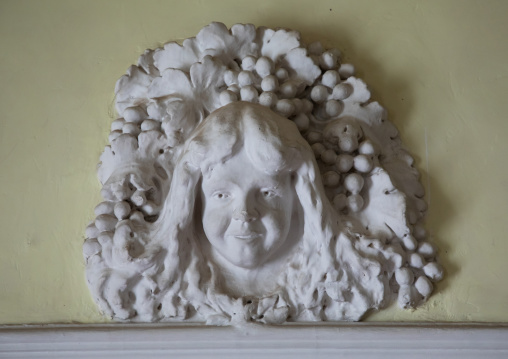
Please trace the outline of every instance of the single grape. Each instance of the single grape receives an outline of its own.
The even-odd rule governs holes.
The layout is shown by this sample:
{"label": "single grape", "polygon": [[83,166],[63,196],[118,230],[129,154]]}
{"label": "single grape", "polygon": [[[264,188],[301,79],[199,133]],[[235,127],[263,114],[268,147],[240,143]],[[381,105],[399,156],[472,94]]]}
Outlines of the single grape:
{"label": "single grape", "polygon": [[119,118],[112,122],[111,127],[111,131],[121,130],[126,121],[122,118]]}
{"label": "single grape", "polygon": [[258,98],[258,93],[254,86],[245,86],[241,88],[240,92],[240,96],[242,100],[242,101],[251,102],[257,102]]}
{"label": "single grape", "polygon": [[121,201],[116,204],[114,209],[114,213],[118,220],[122,220],[128,217],[130,213],[131,209],[130,204],[125,201]]}
{"label": "single grape", "polygon": [[396,280],[399,285],[410,285],[413,283],[414,277],[413,272],[409,269],[410,268],[402,267],[395,272],[395,278]]}
{"label": "single grape", "polygon": [[414,237],[408,234],[408,235],[403,236],[402,241],[403,244],[405,248],[412,251],[416,249],[418,245],[417,241],[414,238]]}
{"label": "single grape", "polygon": [[130,134],[134,136],[137,136],[140,132],[141,131],[137,124],[131,123],[126,123],[123,127],[122,129],[124,134]]}
{"label": "single grape", "polygon": [[325,51],[327,52],[322,53],[319,60],[319,64],[322,69],[330,70],[331,69],[335,68],[337,65],[337,60],[338,60],[336,56],[333,52]]}
{"label": "single grape", "polygon": [[160,128],[160,122],[155,120],[149,119],[145,120],[141,123],[141,131],[159,130]]}
{"label": "single grape", "polygon": [[419,240],[422,240],[426,238],[427,234],[425,228],[419,225],[415,225],[413,229],[413,236]]}
{"label": "single grape", "polygon": [[321,55],[324,51],[322,44],[318,41],[311,43],[307,46],[308,53],[311,55]]}
{"label": "single grape", "polygon": [[443,270],[442,266],[435,262],[431,262],[426,265],[423,268],[425,275],[431,279],[431,280],[436,282],[441,280],[443,276]]}
{"label": "single grape", "polygon": [[340,181],[340,176],[337,172],[333,171],[327,171],[329,172],[325,172],[323,176],[323,181],[324,185],[330,187],[334,187],[338,185]]}
{"label": "single grape", "polygon": [[342,102],[341,101],[333,100],[328,100],[325,106],[325,110],[328,116],[333,117],[337,117],[343,110],[344,106]]}
{"label": "single grape", "polygon": [[130,199],[136,206],[141,206],[145,204],[146,202],[146,195],[144,191],[140,190],[136,190],[132,195]]}
{"label": "single grape", "polygon": [[410,285],[401,285],[399,289],[398,296],[397,300],[400,307],[405,309],[414,307],[415,303],[415,300],[412,289]]}
{"label": "single grape", "polygon": [[101,196],[108,201],[114,201],[115,199],[115,197],[113,193],[110,188],[102,188],[100,191]]}
{"label": "single grape", "polygon": [[313,103],[307,99],[303,99],[301,100],[302,104],[302,111],[307,114],[311,113],[313,109]]}
{"label": "single grape", "polygon": [[323,85],[329,87],[327,88],[333,89],[340,80],[340,77],[338,72],[334,70],[328,70],[323,74],[322,79],[321,81]]}
{"label": "single grape", "polygon": [[323,162],[327,164],[331,164],[335,163],[337,156],[337,155],[334,150],[330,149],[328,149],[321,154],[321,158]]}
{"label": "single grape", "polygon": [[421,269],[425,265],[425,261],[421,255],[417,253],[412,253],[409,257],[409,262],[410,266],[416,268]]}
{"label": "single grape", "polygon": [[111,215],[105,214],[96,217],[95,224],[95,225],[100,232],[109,231],[110,231],[114,230],[117,222],[117,218]]}
{"label": "single grape", "polygon": [[342,64],[339,69],[339,71],[338,71],[342,79],[346,79],[354,75],[355,73],[355,69],[353,65],[351,64]]}
{"label": "single grape", "polygon": [[353,194],[357,194],[362,190],[364,183],[364,178],[360,175],[356,173],[351,173],[346,176],[344,180],[344,186],[347,190]]}
{"label": "single grape", "polygon": [[141,207],[142,211],[148,215],[152,215],[156,214],[157,210],[157,206],[152,202],[151,201],[147,201],[147,203]]}
{"label": "single grape", "polygon": [[219,98],[221,105],[224,106],[230,103],[235,102],[238,100],[238,97],[236,93],[232,91],[228,90],[227,90],[220,92]]}
{"label": "single grape", "polygon": [[371,159],[367,156],[363,155],[356,155],[354,159],[354,167],[357,171],[362,173],[366,173],[370,172],[373,168],[373,164]]}
{"label": "single grape", "polygon": [[358,152],[361,154],[368,156],[375,156],[377,153],[375,146],[371,141],[367,139],[359,144]]}
{"label": "single grape", "polygon": [[345,173],[349,171],[353,166],[353,163],[354,159],[351,155],[347,154],[341,154],[337,157],[336,161],[335,166],[341,173]]}
{"label": "single grape", "polygon": [[303,132],[307,130],[308,130],[310,122],[308,116],[305,114],[300,112],[300,113],[293,118],[293,120],[299,130],[299,131]]}
{"label": "single grape", "polygon": [[83,244],[83,254],[85,258],[88,258],[93,255],[99,253],[102,249],[101,245],[100,245],[96,239],[92,239],[89,237]]}
{"label": "single grape", "polygon": [[85,230],[85,234],[87,238],[97,238],[100,232],[99,231],[95,225],[96,224],[92,223],[88,225]]}
{"label": "single grape", "polygon": [[283,81],[287,79],[289,75],[287,70],[283,68],[280,68],[276,70],[275,74],[276,76],[279,80]]}
{"label": "single grape", "polygon": [[433,286],[429,279],[425,276],[421,276],[416,280],[415,284],[415,288],[423,297],[427,297],[431,294],[433,290]]}
{"label": "single grape", "polygon": [[256,71],[257,72],[259,76],[263,78],[269,75],[273,72],[273,64],[272,60],[267,57],[263,56],[257,60],[255,67]]}
{"label": "single grape", "polygon": [[121,135],[122,135],[122,131],[120,130],[116,130],[109,133],[111,134],[108,135],[108,139],[110,143],[114,141],[116,139]]}
{"label": "single grape", "polygon": [[337,59],[338,62],[340,62],[342,55],[341,51],[339,49],[335,48],[330,48],[332,49],[328,49],[327,51],[333,54],[334,54]]}
{"label": "single grape", "polygon": [[317,103],[321,103],[327,100],[328,96],[328,91],[326,87],[322,85],[317,85],[312,88],[311,93],[311,97],[313,101]]}
{"label": "single grape", "polygon": [[294,106],[292,102],[292,101],[286,99],[282,99],[277,101],[276,106],[276,111],[280,113],[281,115],[285,117],[289,117],[294,111]]}
{"label": "single grape", "polygon": [[123,111],[123,116],[126,122],[129,122],[137,124],[141,123],[141,122],[147,118],[147,114],[142,108],[138,107],[130,107]]}
{"label": "single grape", "polygon": [[353,212],[357,212],[361,210],[362,209],[364,205],[364,201],[362,196],[358,194],[353,194],[349,196],[348,197],[348,205],[349,209]]}
{"label": "single grape", "polygon": [[274,75],[270,75],[265,77],[264,77],[262,81],[261,82],[261,87],[263,91],[265,91],[274,92],[278,90],[279,85],[277,77],[273,76]]}
{"label": "single grape", "polygon": [[[356,138],[347,133],[342,133],[340,134],[339,135],[339,147],[342,151],[347,152],[352,152],[356,150],[358,145],[358,142]],[[355,163],[356,163],[356,159],[355,158]]]}
{"label": "single grape", "polygon": [[144,222],[144,217],[143,213],[137,210],[136,210],[132,212],[129,218],[132,221],[142,223]]}
{"label": "single grape", "polygon": [[115,202],[108,201],[104,201],[100,203],[95,207],[94,212],[96,216],[103,214],[113,214],[114,210]]}
{"label": "single grape", "polygon": [[276,94],[272,92],[263,92],[259,97],[259,103],[264,106],[268,107],[272,107],[277,103],[278,99]]}
{"label": "single grape", "polygon": [[333,198],[333,203],[334,207],[337,211],[341,211],[345,208],[346,208],[348,204],[348,200],[345,194],[341,193],[340,193]]}
{"label": "single grape", "polygon": [[252,85],[254,82],[254,77],[251,71],[241,71],[238,75],[238,85],[239,85],[241,89],[242,87]]}
{"label": "single grape", "polygon": [[296,84],[292,81],[287,81],[280,85],[279,91],[281,95],[282,98],[286,98],[287,99],[292,98],[296,96],[297,88]]}
{"label": "single grape", "polygon": [[419,253],[425,258],[429,258],[435,256],[436,252],[436,249],[431,243],[427,242],[421,242],[418,247],[418,253]]}
{"label": "single grape", "polygon": [[246,71],[253,71],[256,65],[256,58],[252,56],[246,56],[242,61],[242,69]]}
{"label": "single grape", "polygon": [[227,90],[232,92],[238,95],[240,94],[240,86],[237,84],[234,84],[230,85],[227,89]]}
{"label": "single grape", "polygon": [[231,86],[232,84],[236,84],[238,80],[237,79],[237,72],[236,72],[232,70],[227,70],[224,74],[224,81],[226,85],[227,86]]}
{"label": "single grape", "polygon": [[332,98],[336,100],[344,100],[348,98],[352,93],[353,89],[351,85],[347,83],[341,83],[336,85],[333,89],[332,94]]}
{"label": "single grape", "polygon": [[295,113],[303,113],[304,104],[302,100],[298,98],[294,98],[290,100],[292,101],[295,108]]}
{"label": "single grape", "polygon": [[307,136],[307,141],[311,144],[315,143],[322,140],[322,135],[320,132],[312,131],[313,132],[309,132],[309,133]]}
{"label": "single grape", "polygon": [[106,232],[101,232],[97,237],[98,242],[100,243],[102,247],[108,246],[108,245],[112,243],[113,239],[114,232],[110,231],[104,231]]}

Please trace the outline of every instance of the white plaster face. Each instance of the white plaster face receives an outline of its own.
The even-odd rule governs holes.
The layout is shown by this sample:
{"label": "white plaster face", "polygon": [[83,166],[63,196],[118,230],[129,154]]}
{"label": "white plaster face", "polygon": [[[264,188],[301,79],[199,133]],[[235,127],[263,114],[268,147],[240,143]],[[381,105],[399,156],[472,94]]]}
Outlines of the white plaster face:
{"label": "white plaster face", "polygon": [[243,150],[223,164],[215,166],[211,174],[203,179],[202,188],[203,214],[203,226],[205,234],[215,251],[228,261],[236,266],[250,269],[258,267],[268,260],[286,240],[290,229],[295,195],[290,173],[270,175],[254,167]]}

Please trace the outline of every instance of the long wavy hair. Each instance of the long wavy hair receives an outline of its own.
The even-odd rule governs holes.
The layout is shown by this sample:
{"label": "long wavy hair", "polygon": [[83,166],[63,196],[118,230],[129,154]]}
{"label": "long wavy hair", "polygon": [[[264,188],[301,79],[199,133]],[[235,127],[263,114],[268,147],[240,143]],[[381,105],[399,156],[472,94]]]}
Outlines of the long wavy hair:
{"label": "long wavy hair", "polygon": [[[237,320],[259,320],[265,322],[279,322],[287,320],[357,320],[368,308],[380,306],[388,286],[381,273],[383,269],[374,256],[363,253],[355,248],[355,242],[365,238],[356,233],[348,233],[326,196],[312,150],[291,121],[276,114],[265,107],[248,103],[238,102],[224,107],[211,114],[196,130],[187,142],[175,168],[170,191],[164,207],[151,235],[153,244],[165,249],[164,265],[154,279],[160,292],[160,302],[157,306],[161,319],[180,318],[219,318],[224,321]],[[287,263],[286,270],[279,274],[277,293],[267,293],[265,298],[231,298],[221,289],[218,269],[202,250],[199,240],[203,236],[199,198],[201,179],[213,170],[214,166],[235,156],[242,148],[255,167],[269,173],[290,172],[294,177],[295,190],[302,213],[302,223],[292,223],[301,227],[301,239]]]}

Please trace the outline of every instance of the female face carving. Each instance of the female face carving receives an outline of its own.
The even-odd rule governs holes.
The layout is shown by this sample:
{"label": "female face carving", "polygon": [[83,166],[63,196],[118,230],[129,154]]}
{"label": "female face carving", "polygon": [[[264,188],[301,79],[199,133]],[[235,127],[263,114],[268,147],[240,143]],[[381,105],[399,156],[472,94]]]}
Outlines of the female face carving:
{"label": "female face carving", "polygon": [[272,175],[254,167],[243,149],[242,151],[226,162],[215,166],[209,176],[205,176],[202,183],[203,223],[204,232],[215,251],[228,261],[237,266],[251,269],[263,264],[287,239],[290,227],[295,194],[290,172]]}

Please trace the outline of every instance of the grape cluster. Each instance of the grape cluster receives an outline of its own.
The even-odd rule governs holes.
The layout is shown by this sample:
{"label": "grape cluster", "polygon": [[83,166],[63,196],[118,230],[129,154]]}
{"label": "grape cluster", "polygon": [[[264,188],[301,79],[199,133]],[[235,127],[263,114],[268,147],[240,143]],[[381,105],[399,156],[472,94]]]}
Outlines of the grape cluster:
{"label": "grape cluster", "polygon": [[[161,205],[160,185],[140,186],[134,174],[130,174],[108,187],[103,188],[101,194],[105,200],[97,205],[94,211],[96,216],[95,221],[90,224],[85,231],[88,238],[98,238],[102,232],[113,232],[118,222],[127,219],[138,223],[151,222],[155,221],[160,211]],[[155,177],[152,183],[158,181]]]}
{"label": "grape cluster", "polygon": [[260,104],[270,108],[277,113],[294,121],[300,131],[304,132],[312,128],[311,121],[325,120],[339,116],[344,108],[343,100],[347,99],[353,91],[353,87],[349,84],[340,81],[351,76],[354,72],[354,68],[348,64],[340,65],[340,51],[336,49],[325,51],[319,43],[314,43],[309,46],[307,50],[314,63],[318,64],[324,72],[319,83],[307,87],[305,81],[290,75],[291,69],[284,67],[284,63],[275,63],[269,57],[263,56],[257,58],[250,56],[244,57],[237,69],[229,68],[224,75],[224,81],[227,87],[219,96],[221,107],[239,100]]}
{"label": "grape cluster", "polygon": [[422,227],[416,226],[413,231],[413,235],[418,237],[419,242],[413,250],[408,250],[405,255],[406,261],[395,273],[393,280],[398,288],[398,301],[400,306],[404,308],[411,308],[416,306],[422,301],[427,299],[433,291],[433,282],[439,282],[443,277],[443,269],[441,265],[436,262],[436,247],[430,243],[425,241],[426,234]]}
{"label": "grape cluster", "polygon": [[[165,155],[165,148],[153,148],[156,144],[154,140],[162,138],[161,122],[151,119],[144,108],[140,106],[127,108],[123,114],[123,118],[119,118],[112,122],[109,137],[111,147],[105,151],[101,160],[119,164],[109,176],[101,191],[104,201],[98,204],[95,209],[96,218],[86,229],[86,236],[91,239],[97,239],[102,244],[112,238],[120,221],[129,220],[133,223],[142,224],[156,220],[162,206],[163,184],[167,176],[166,172],[154,162],[154,158]],[[130,163],[126,168],[124,162]]]}
{"label": "grape cluster", "polygon": [[259,104],[271,108],[276,112],[285,117],[289,118],[294,115],[302,115],[311,111],[313,106],[309,100],[297,98],[297,94],[304,88],[299,81],[290,78],[288,70],[283,67],[276,67],[270,58],[263,56],[256,59],[252,56],[247,56],[241,62],[241,66],[238,70],[228,69],[224,75],[224,79],[227,89],[220,93],[220,101],[222,106],[240,100]]}
{"label": "grape cluster", "polygon": [[154,131],[161,131],[161,122],[153,119],[149,119],[147,113],[143,108],[138,106],[139,107],[131,107],[126,109],[123,114],[124,118],[119,118],[112,122],[111,131],[108,138],[111,144],[116,139],[123,134],[126,134],[138,137],[141,132]]}
{"label": "grape cluster", "polygon": [[346,118],[332,121],[324,128],[323,132],[310,132],[306,136],[316,157],[318,164],[323,175],[323,181],[328,195],[337,211],[342,212],[358,212],[364,207],[364,199],[361,194],[365,182],[365,178],[379,163],[378,157],[379,152],[373,142],[365,137],[360,126]]}

